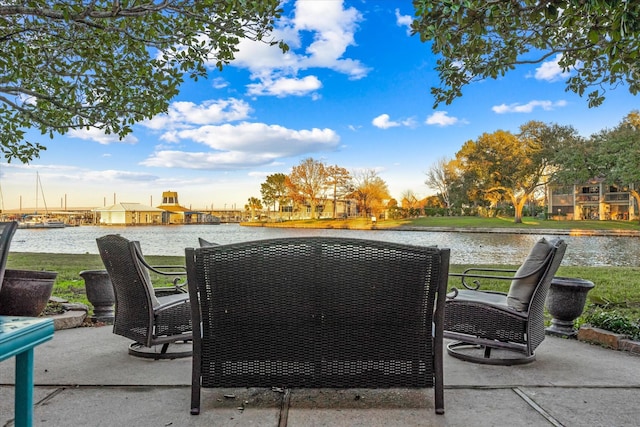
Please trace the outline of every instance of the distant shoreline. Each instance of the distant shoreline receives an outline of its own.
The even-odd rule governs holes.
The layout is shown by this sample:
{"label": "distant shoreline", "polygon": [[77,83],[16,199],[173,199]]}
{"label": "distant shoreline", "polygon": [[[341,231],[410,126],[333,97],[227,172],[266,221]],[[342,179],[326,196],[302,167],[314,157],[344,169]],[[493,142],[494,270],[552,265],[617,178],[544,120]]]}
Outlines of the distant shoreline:
{"label": "distant shoreline", "polygon": [[316,222],[300,224],[285,222],[278,223],[274,222],[252,222],[240,223],[241,226],[253,227],[315,229],[369,230],[373,231],[380,230],[406,231],[421,232],[444,232],[477,233],[531,234],[559,235],[576,236],[607,236],[630,237],[640,237],[640,231],[634,230],[611,230],[605,229],[601,230],[581,229],[522,228],[492,227],[452,227],[430,226],[417,226],[401,225],[387,226],[380,224],[354,224],[344,223],[337,227],[332,224],[325,224],[321,221]]}

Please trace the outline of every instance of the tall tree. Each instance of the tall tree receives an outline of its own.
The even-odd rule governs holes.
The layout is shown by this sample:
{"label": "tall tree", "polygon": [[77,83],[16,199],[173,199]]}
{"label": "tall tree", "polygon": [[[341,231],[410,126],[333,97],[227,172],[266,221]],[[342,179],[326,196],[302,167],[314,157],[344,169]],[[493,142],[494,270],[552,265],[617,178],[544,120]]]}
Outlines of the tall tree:
{"label": "tall tree", "polygon": [[332,217],[336,219],[337,209],[338,197],[344,196],[348,190],[348,184],[351,178],[350,174],[348,170],[336,165],[326,167],[327,177],[327,183],[331,190],[333,205]]}
{"label": "tall tree", "polygon": [[390,195],[387,184],[383,179],[379,177],[376,171],[372,169],[369,169],[353,173],[353,190],[351,196],[357,201],[359,213],[363,213],[367,216],[378,216],[385,207],[384,203],[390,199]]}
{"label": "tall tree", "polygon": [[468,141],[456,155],[459,162],[464,166],[463,173],[471,176],[476,187],[485,193],[485,197],[495,202],[503,198],[512,202],[515,211],[514,218],[515,223],[521,223],[523,207],[532,194],[545,183],[550,172],[551,157],[554,150],[565,140],[569,141],[576,136],[572,127],[550,126],[540,122],[533,121],[522,125],[518,135],[500,130],[490,134],[485,133],[475,141]]}
{"label": "tall tree", "polygon": [[262,210],[263,208],[261,201],[258,198],[254,197],[249,197],[248,202],[245,206],[245,210],[249,211],[250,215],[250,221],[254,220],[256,216],[256,211]]}
{"label": "tall tree", "polygon": [[317,218],[316,208],[320,200],[324,198],[328,183],[328,176],[325,164],[312,158],[307,158],[298,165],[293,167],[287,181],[288,191],[292,199],[305,202],[309,204],[311,211],[311,219]]}
{"label": "tall tree", "polygon": [[446,209],[450,209],[451,205],[451,191],[453,183],[455,179],[455,170],[452,163],[447,159],[443,157],[435,162],[426,173],[427,177],[424,183],[437,191],[437,194],[441,199]]}
{"label": "tall tree", "polygon": [[[131,124],[167,111],[169,102],[178,92],[185,75],[195,80],[207,76],[207,64],[213,60],[220,69],[232,59],[241,40],[250,39],[276,43],[268,39],[275,19],[281,16],[280,0],[205,0],[201,1],[167,0],[128,1],[124,0],[60,1],[35,0],[29,2],[11,0],[0,2],[0,134],[0,151],[9,160],[16,159],[27,162],[37,157],[45,147],[39,142],[24,141],[27,129],[39,130],[43,135],[65,134],[71,129],[97,128],[107,134],[114,134],[122,138],[131,132]],[[286,52],[287,46],[280,41],[280,48]]]}
{"label": "tall tree", "polygon": [[278,206],[278,210],[281,212],[282,203],[286,197],[287,192],[286,181],[286,175],[282,173],[278,173],[267,176],[267,177],[265,182],[261,184],[261,191],[262,199],[267,206],[273,206],[273,210],[276,211],[276,203]]}
{"label": "tall tree", "polygon": [[578,1],[541,0],[495,1],[478,0],[456,1],[413,0],[416,18],[412,25],[413,33],[418,33],[422,41],[432,41],[431,50],[439,56],[436,68],[440,77],[441,87],[430,89],[435,97],[435,106],[442,102],[450,103],[456,98],[462,96],[462,88],[470,83],[484,79],[501,77],[520,64],[533,64],[555,60],[564,72],[572,72],[566,81],[566,89],[582,95],[588,90],[588,106],[597,106],[603,103],[605,90],[626,83],[631,94],[637,94],[640,88],[640,70],[637,65],[640,57],[640,2],[600,0]]}

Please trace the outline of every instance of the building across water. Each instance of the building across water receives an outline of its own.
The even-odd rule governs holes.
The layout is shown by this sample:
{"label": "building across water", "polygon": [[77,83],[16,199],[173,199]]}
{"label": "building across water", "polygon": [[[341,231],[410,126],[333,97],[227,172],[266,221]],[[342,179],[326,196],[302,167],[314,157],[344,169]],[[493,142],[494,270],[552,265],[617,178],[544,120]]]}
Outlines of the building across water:
{"label": "building across water", "polygon": [[220,218],[210,213],[195,211],[186,208],[180,205],[178,201],[178,193],[174,191],[163,192],[162,202],[159,206],[155,207],[137,203],[118,203],[107,207],[94,209],[99,216],[97,223],[101,225],[140,225],[183,224],[220,224]]}
{"label": "building across water", "polygon": [[601,179],[594,179],[582,185],[550,186],[549,191],[549,214],[554,217],[564,218],[570,220],[637,220],[640,213],[635,199],[631,193],[633,186],[618,186],[607,184]]}

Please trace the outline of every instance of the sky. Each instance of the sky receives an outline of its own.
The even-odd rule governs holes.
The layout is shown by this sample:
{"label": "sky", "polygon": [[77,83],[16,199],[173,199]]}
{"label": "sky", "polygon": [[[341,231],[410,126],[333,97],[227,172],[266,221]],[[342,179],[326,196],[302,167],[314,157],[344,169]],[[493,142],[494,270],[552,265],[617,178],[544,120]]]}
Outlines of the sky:
{"label": "sky", "polygon": [[[133,133],[123,140],[93,131],[74,131],[51,139],[34,134],[48,149],[29,164],[0,162],[1,209],[47,208],[102,207],[126,201],[159,206],[163,191],[178,191],[180,204],[191,209],[242,209],[250,197],[261,198],[260,187],[268,175],[289,172],[307,158],[348,169],[352,174],[373,169],[387,183],[391,196],[399,200],[408,190],[420,199],[436,193],[425,184],[427,171],[440,159],[452,159],[465,142],[499,130],[517,132],[521,125],[532,120],[573,126],[583,137],[618,124],[630,111],[640,109],[640,103],[624,86],[608,91],[603,106],[588,109],[587,100],[565,90],[565,76],[557,66],[557,57],[543,63],[518,67],[503,77],[477,82],[463,89],[463,96],[449,105],[441,104],[434,110],[430,87],[439,85],[435,56],[428,45],[409,32],[414,11],[410,1],[374,0],[288,0],[273,37],[284,39],[292,49],[286,54],[261,42],[243,41],[235,61],[219,72],[212,60],[208,79],[184,82],[179,95],[171,101],[168,113],[135,125]],[[41,183],[36,192],[37,176]]]}

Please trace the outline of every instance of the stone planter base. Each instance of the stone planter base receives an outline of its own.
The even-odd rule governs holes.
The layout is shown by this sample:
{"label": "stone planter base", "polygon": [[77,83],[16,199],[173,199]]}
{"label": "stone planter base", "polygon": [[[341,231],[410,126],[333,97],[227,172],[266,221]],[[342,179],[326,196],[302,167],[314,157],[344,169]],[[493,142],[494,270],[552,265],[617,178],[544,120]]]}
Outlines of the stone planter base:
{"label": "stone planter base", "polygon": [[587,294],[594,286],[593,282],[579,278],[553,277],[545,305],[548,311],[553,317],[551,326],[545,329],[547,334],[566,337],[574,337],[578,334],[574,327],[574,322],[582,313],[586,302]]}
{"label": "stone planter base", "polygon": [[114,320],[114,312],[115,296],[113,286],[106,270],[84,270],[78,274],[84,279],[87,298],[93,307],[93,315],[90,319],[94,322],[101,322],[109,324],[113,324]]}

